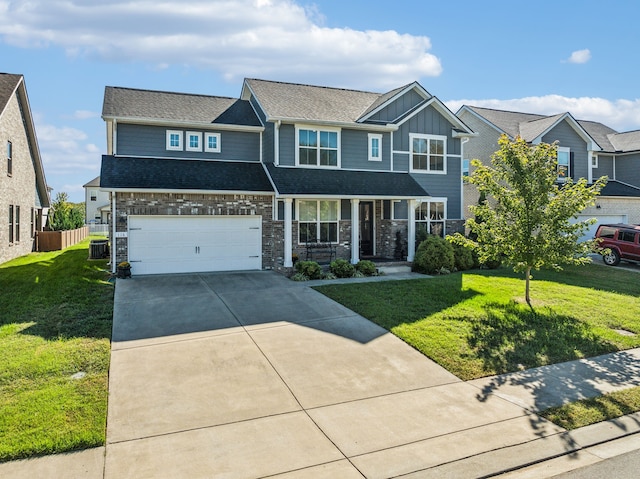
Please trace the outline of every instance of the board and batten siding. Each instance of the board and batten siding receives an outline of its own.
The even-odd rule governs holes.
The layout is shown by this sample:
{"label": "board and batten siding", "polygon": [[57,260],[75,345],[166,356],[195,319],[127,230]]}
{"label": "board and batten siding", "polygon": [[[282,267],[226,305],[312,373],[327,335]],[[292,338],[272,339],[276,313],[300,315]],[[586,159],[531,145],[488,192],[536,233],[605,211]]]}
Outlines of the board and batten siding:
{"label": "board and batten siding", "polygon": [[396,120],[407,112],[411,110],[421,103],[425,101],[424,97],[419,94],[414,90],[410,90],[370,117],[366,121],[387,122],[385,123],[392,122]]}
{"label": "board and batten siding", "polygon": [[568,147],[573,154],[573,168],[569,175],[575,180],[582,178],[588,178],[588,171],[589,167],[588,163],[587,144],[573,128],[569,124],[566,119],[553,128],[552,130],[542,137],[542,141],[550,144],[558,140],[558,146],[563,147]]}
{"label": "board and batten siding", "polygon": [[640,187],[640,154],[634,154],[630,155],[616,156],[615,163],[615,172],[616,180],[638,187]]}
{"label": "board and batten siding", "polygon": [[[194,128],[181,128],[119,123],[117,133],[117,155],[122,156],[132,156],[202,159],[253,161],[260,162],[260,133],[219,130],[201,130]],[[204,132],[221,133],[221,153],[185,151],[186,131],[201,132],[204,145]],[[183,151],[166,150],[166,130],[175,130],[183,132]]]}
{"label": "board and batten siding", "polygon": [[382,134],[382,161],[369,161],[369,132],[360,130],[341,129],[341,144],[342,148],[341,155],[341,166],[345,169],[352,169],[386,171],[391,171],[390,158],[390,134],[386,133]]}

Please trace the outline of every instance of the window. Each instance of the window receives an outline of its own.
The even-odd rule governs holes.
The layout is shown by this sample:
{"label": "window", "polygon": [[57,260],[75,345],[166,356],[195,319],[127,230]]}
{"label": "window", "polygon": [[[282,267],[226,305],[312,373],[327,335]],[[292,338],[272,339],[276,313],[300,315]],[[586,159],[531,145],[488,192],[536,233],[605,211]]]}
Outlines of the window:
{"label": "window", "polygon": [[30,234],[31,238],[35,237],[35,215],[36,213],[35,208],[31,208],[30,227]]}
{"label": "window", "polygon": [[12,143],[11,141],[7,141],[7,173],[8,175],[12,175]]}
{"label": "window", "polygon": [[593,168],[598,168],[598,156],[595,154],[593,154],[591,158],[591,164]]}
{"label": "window", "polygon": [[186,134],[187,141],[186,142],[186,151],[202,151],[202,147],[201,143],[202,135],[200,132],[194,132],[188,131]]}
{"label": "window", "polygon": [[298,204],[299,243],[316,242],[329,243],[338,243],[338,201],[314,201],[300,200]]}
{"label": "window", "polygon": [[331,166],[335,167],[339,166],[339,152],[338,148],[339,138],[339,131],[327,131],[307,129],[297,129],[297,163],[300,165]]}
{"label": "window", "polygon": [[557,147],[557,168],[558,182],[565,182],[570,174],[569,168],[570,164],[570,149],[566,147]]}
{"label": "window", "polygon": [[368,134],[369,152],[369,158],[368,156],[369,161],[382,161],[382,135],[378,134]]}
{"label": "window", "polygon": [[421,230],[434,235],[444,237],[445,229],[445,202],[423,202],[418,205],[415,212],[416,232],[417,236]]}
{"label": "window", "polygon": [[393,200],[393,218],[391,219],[398,220],[404,220],[408,219],[408,205],[407,200]]}
{"label": "window", "polygon": [[205,152],[214,152],[219,153],[221,150],[221,144],[220,133],[205,133]]}
{"label": "window", "polygon": [[626,242],[635,243],[635,232],[627,231],[620,231],[618,240]]}
{"label": "window", "polygon": [[462,175],[463,177],[466,176],[468,177],[470,172],[470,161],[469,159],[465,159],[463,160],[462,169]]}
{"label": "window", "polygon": [[181,131],[167,130],[166,133],[166,150],[182,151],[183,149],[182,140],[183,142],[183,135]]}
{"label": "window", "polygon": [[20,206],[15,206],[15,242],[19,242],[20,240]]}
{"label": "window", "polygon": [[445,159],[446,145],[446,136],[439,136],[410,134],[411,152],[411,171],[416,172],[446,173],[446,163]]}
{"label": "window", "polygon": [[96,201],[97,199],[97,190],[90,190],[90,201]]}
{"label": "window", "polygon": [[13,205],[9,205],[9,214],[8,219],[9,219],[8,223],[9,229],[9,243],[13,243],[14,241],[14,210]]}

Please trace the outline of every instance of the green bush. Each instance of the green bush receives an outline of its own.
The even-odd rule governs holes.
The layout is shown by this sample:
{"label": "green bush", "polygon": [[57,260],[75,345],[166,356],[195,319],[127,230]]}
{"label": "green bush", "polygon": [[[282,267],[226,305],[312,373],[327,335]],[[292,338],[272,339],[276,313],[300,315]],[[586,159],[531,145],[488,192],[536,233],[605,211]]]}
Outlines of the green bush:
{"label": "green bush", "polygon": [[496,269],[500,267],[502,262],[500,259],[491,259],[480,265],[483,267],[489,269]]}
{"label": "green bush", "polygon": [[420,244],[430,236],[426,229],[426,227],[419,225],[418,225],[416,229],[415,238],[415,244],[416,249],[418,249]]}
{"label": "green bush", "polygon": [[296,271],[302,274],[311,280],[322,279],[322,270],[320,266],[317,262],[313,261],[298,261],[295,265]]}
{"label": "green bush", "polygon": [[309,279],[307,276],[302,273],[298,272],[291,276],[291,278],[290,279],[294,281],[308,281]]}
{"label": "green bush", "polygon": [[412,267],[413,271],[425,274],[436,274],[444,270],[452,270],[454,266],[454,253],[453,246],[443,238],[435,235],[429,235],[420,245],[415,255]]}
{"label": "green bush", "polygon": [[355,271],[355,267],[351,263],[346,260],[342,259],[336,259],[330,263],[330,271],[338,278],[349,278],[354,276]]}
{"label": "green bush", "polygon": [[473,255],[472,250],[459,244],[455,243],[451,243],[453,247],[454,253],[454,266],[456,270],[461,271],[468,270],[474,268],[475,263]]}
{"label": "green bush", "polygon": [[376,268],[375,264],[371,261],[367,260],[361,260],[355,265],[356,271],[361,273],[365,276],[374,276],[376,273]]}

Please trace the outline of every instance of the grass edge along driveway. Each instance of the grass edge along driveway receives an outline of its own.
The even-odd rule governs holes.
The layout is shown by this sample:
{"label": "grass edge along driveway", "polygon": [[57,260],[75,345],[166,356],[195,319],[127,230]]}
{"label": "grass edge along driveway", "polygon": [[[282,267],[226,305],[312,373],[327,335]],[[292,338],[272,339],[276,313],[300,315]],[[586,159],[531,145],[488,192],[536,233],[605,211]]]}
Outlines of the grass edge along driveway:
{"label": "grass edge along driveway", "polygon": [[105,441],[110,343],[113,308],[113,284],[108,282],[109,275],[106,269],[106,260],[88,260],[89,239],[62,251],[30,254],[0,265],[0,401],[0,462],[38,455],[57,453],[102,445]]}

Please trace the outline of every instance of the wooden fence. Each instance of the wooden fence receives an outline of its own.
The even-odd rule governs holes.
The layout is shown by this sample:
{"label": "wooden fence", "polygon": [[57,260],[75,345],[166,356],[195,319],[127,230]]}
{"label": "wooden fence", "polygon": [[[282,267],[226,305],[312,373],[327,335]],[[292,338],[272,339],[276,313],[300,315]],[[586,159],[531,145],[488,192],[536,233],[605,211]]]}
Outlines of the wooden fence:
{"label": "wooden fence", "polygon": [[37,251],[42,252],[62,250],[63,249],[76,244],[85,239],[89,233],[89,228],[85,226],[77,229],[64,231],[37,231]]}

